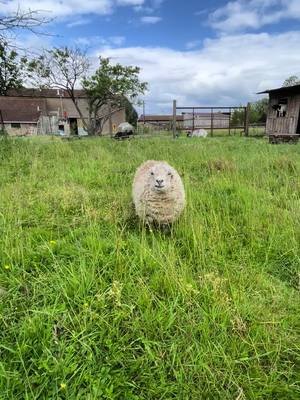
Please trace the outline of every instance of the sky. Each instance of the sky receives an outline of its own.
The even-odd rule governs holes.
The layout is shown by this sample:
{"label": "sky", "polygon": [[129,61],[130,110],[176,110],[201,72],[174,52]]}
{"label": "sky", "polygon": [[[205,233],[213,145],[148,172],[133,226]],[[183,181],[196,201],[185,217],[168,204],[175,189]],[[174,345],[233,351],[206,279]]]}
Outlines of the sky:
{"label": "sky", "polygon": [[149,83],[149,90],[141,99],[145,100],[147,114],[171,112],[173,99],[177,100],[179,106],[229,106],[242,105],[260,98],[256,93],[269,88],[280,87],[285,79],[292,75],[300,75],[300,0],[209,0],[60,0],[0,0],[0,14],[8,14],[15,11],[18,7],[24,10],[39,10],[53,21],[45,28],[52,36],[36,36],[30,33],[21,33],[16,40],[31,49],[66,45],[82,47],[87,50],[96,69],[99,56],[110,57],[113,62],[119,62],[125,65],[135,65],[141,68],[140,78]]}

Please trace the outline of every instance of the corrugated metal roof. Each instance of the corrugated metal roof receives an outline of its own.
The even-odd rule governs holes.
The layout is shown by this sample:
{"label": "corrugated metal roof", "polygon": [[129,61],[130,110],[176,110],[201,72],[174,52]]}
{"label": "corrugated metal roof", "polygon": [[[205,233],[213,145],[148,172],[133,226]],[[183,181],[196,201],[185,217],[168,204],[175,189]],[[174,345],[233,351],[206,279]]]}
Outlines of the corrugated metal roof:
{"label": "corrugated metal roof", "polygon": [[267,90],[260,92],[256,93],[259,94],[266,94],[274,92],[285,92],[296,93],[300,93],[300,84],[298,84],[296,85],[283,87],[272,89]]}
{"label": "corrugated metal roof", "polygon": [[[146,122],[149,121],[165,122],[169,122],[173,120],[173,116],[171,115],[141,115],[139,118],[139,122],[143,122],[145,120]],[[177,121],[183,121],[183,117],[182,115],[180,116],[177,115],[176,117]]]}
{"label": "corrugated metal roof", "polygon": [[[145,122],[170,122],[174,119],[172,115],[146,115],[145,118]],[[229,119],[230,115],[230,113],[215,112],[214,114],[213,112],[213,118],[218,119]],[[193,114],[194,113],[182,113],[182,115],[177,115],[176,118],[177,121],[183,121],[193,116]],[[200,113],[196,112],[195,111],[194,116],[196,119],[207,118],[211,118],[211,113],[204,113],[206,112]],[[144,117],[142,114],[139,118],[139,122],[143,122],[144,121]]]}
{"label": "corrugated metal roof", "polygon": [[185,119],[188,117],[193,117],[193,116],[198,119],[205,118],[211,118],[211,116],[216,119],[229,119],[230,117],[230,113],[224,113],[220,112],[208,113],[202,112],[204,113],[199,113],[195,112],[194,114],[192,113],[183,113],[184,119]]}

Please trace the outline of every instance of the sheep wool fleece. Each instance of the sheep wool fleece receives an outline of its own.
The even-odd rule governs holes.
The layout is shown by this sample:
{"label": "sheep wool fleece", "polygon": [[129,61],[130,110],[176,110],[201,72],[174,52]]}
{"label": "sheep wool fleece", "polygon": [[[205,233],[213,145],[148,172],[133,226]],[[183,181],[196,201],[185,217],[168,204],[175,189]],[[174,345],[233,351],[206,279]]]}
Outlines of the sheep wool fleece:
{"label": "sheep wool fleece", "polygon": [[182,181],[176,170],[167,163],[163,161],[157,161],[149,160],[142,164],[137,170],[134,178],[132,192],[133,200],[138,217],[146,223],[157,223],[162,225],[174,223],[179,217],[185,206],[185,193]]}

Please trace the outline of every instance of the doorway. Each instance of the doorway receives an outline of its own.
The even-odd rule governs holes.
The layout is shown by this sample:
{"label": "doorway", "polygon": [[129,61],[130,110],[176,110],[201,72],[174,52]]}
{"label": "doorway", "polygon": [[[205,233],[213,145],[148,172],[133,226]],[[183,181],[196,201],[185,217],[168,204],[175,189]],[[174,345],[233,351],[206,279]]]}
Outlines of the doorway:
{"label": "doorway", "polygon": [[299,134],[300,134],[300,108],[299,111],[298,120],[296,133]]}
{"label": "doorway", "polygon": [[73,135],[78,135],[78,128],[77,119],[75,118],[69,118],[70,130],[70,134]]}

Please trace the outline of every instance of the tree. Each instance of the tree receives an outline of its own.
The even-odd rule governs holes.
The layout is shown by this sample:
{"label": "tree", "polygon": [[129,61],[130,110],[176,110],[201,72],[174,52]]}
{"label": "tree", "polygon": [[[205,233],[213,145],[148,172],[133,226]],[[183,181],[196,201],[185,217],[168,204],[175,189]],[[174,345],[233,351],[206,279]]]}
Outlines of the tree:
{"label": "tree", "polygon": [[138,114],[132,103],[126,98],[124,98],[125,113],[126,117],[126,122],[130,123],[132,126],[136,127],[137,125],[138,118]]}
{"label": "tree", "polygon": [[32,60],[28,64],[28,70],[32,81],[41,88],[50,88],[61,89],[67,92],[73,103],[79,115],[85,129],[88,130],[88,126],[83,116],[82,111],[78,105],[78,100],[76,96],[76,89],[88,71],[90,66],[90,61],[84,52],[77,48],[72,48],[65,47],[61,48],[54,48],[50,50],[46,50],[42,55]]}
{"label": "tree", "polygon": [[267,97],[264,98],[259,100],[251,104],[249,122],[252,123],[265,123],[266,121],[267,116],[267,112],[269,101]]}
{"label": "tree", "polygon": [[[264,123],[266,122],[267,114],[268,102],[269,104],[268,98],[264,98],[252,103],[250,108],[249,121],[250,124],[255,124]],[[241,126],[244,124],[245,120],[245,112],[241,106],[241,109],[237,109],[232,113],[231,118],[231,122],[232,126]]]}
{"label": "tree", "polygon": [[7,42],[0,42],[0,95],[6,95],[9,89],[18,89],[22,87],[23,81],[23,67],[25,63],[25,58],[20,58],[17,52],[8,48]]}
{"label": "tree", "polygon": [[100,57],[100,66],[92,76],[88,78],[84,78],[82,82],[84,88],[89,98],[89,107],[90,123],[89,134],[101,134],[104,124],[109,119],[111,112],[122,108],[126,105],[126,101],[132,101],[137,99],[138,95],[144,93],[147,87],[147,83],[139,81],[139,76],[140,68],[131,66],[124,66],[118,63],[114,65],[110,63],[110,59]]}
{"label": "tree", "polygon": [[284,81],[283,86],[283,87],[287,87],[296,85],[300,84],[300,80],[298,76],[294,75],[293,75],[289,77]]}

